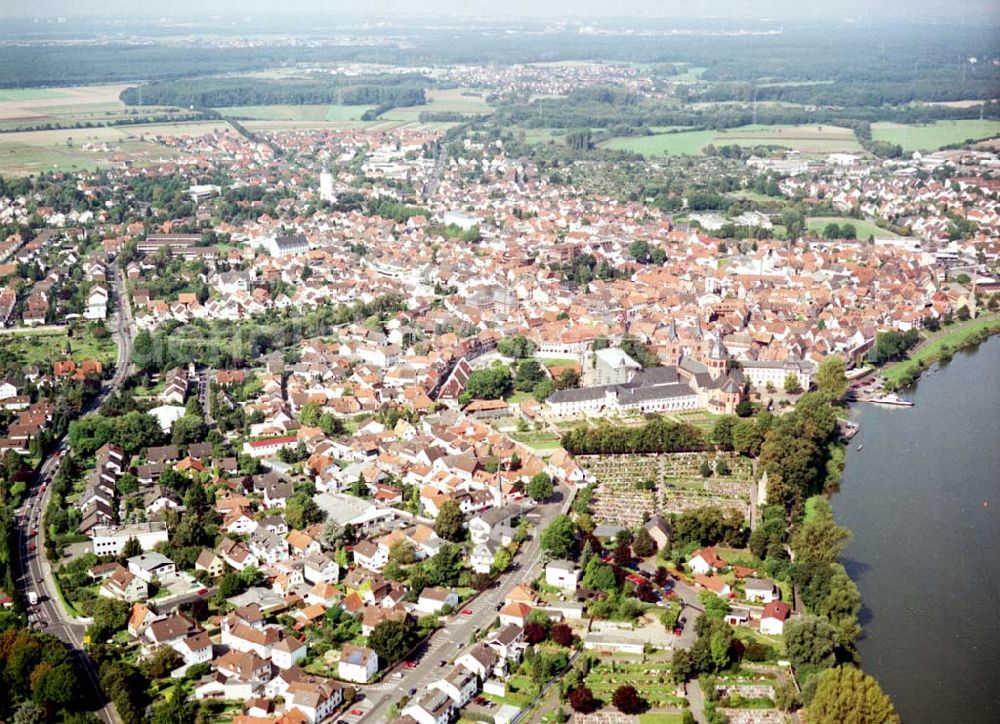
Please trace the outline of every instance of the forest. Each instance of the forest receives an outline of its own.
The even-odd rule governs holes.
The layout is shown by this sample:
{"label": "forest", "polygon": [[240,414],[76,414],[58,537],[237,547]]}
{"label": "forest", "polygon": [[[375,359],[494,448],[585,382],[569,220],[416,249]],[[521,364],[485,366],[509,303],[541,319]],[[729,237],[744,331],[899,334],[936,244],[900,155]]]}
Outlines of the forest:
{"label": "forest", "polygon": [[315,105],[322,104],[412,106],[425,104],[425,88],[430,82],[425,78],[416,74],[401,76],[377,76],[319,80],[236,78],[204,78],[156,82],[126,89],[120,95],[122,101],[129,105],[161,105],[204,108],[255,105]]}

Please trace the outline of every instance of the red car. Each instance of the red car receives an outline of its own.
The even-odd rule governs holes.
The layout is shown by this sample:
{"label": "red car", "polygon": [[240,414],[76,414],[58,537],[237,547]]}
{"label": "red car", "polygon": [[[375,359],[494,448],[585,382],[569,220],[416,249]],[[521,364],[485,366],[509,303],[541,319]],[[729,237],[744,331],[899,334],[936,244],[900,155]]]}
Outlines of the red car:
{"label": "red car", "polygon": [[353,709],[348,713],[353,716],[361,716],[363,712],[359,709]]}
{"label": "red car", "polygon": [[469,616],[473,613],[471,609],[466,608],[461,611],[461,614],[464,615]]}
{"label": "red car", "polygon": [[683,628],[679,627],[675,627],[673,631],[674,635],[680,637],[683,633]]}
{"label": "red car", "polygon": [[403,664],[404,668],[411,669],[412,669],[416,668],[417,664],[415,661],[405,661]]}
{"label": "red car", "polygon": [[627,574],[626,579],[637,585],[639,585],[645,582],[644,579],[635,574]]}
{"label": "red car", "polygon": [[203,587],[204,588],[201,588],[196,591],[196,595],[202,596],[208,593],[208,589]]}
{"label": "red car", "polygon": [[33,543],[29,543],[26,549],[30,552],[34,552],[36,549],[36,545]]}

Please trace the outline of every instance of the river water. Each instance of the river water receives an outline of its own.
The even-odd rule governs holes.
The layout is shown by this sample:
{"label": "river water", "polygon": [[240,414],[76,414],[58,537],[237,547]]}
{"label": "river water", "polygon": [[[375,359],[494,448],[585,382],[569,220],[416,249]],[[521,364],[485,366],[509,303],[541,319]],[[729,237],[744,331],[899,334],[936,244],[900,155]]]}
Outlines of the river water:
{"label": "river water", "polygon": [[855,538],[845,550],[842,561],[861,591],[863,636],[858,643],[864,670],[876,676],[893,699],[904,723],[961,722],[965,724],[1000,721],[1000,338],[993,337],[973,352],[958,352],[950,363],[934,366],[905,396],[917,403],[914,408],[890,408],[869,404],[856,405],[851,416],[862,428],[850,445],[840,491],[831,500],[837,522],[852,529]]}

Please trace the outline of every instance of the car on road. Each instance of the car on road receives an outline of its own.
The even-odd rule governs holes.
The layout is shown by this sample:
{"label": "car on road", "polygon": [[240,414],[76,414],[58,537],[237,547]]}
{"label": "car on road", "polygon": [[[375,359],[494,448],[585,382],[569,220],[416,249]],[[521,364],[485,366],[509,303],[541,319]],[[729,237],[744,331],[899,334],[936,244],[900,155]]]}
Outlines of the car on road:
{"label": "car on road", "polygon": [[471,616],[473,613],[472,609],[466,608],[461,611],[461,614],[467,616]]}
{"label": "car on road", "polygon": [[351,709],[349,713],[353,716],[361,716],[363,713],[361,709],[360,709],[354,708],[356,709]]}
{"label": "car on road", "polygon": [[682,635],[683,633],[683,627],[675,627],[673,631],[674,635],[678,637]]}
{"label": "car on road", "polygon": [[202,596],[208,593],[208,589],[204,587],[201,587],[203,588],[199,588],[196,592],[196,595],[201,596]]}
{"label": "car on road", "polygon": [[404,667],[408,669],[412,669],[416,668],[417,664],[417,662],[413,661],[405,661],[403,664]]}
{"label": "car on road", "polygon": [[27,546],[27,551],[32,552],[36,551],[36,547],[35,543],[29,543]]}
{"label": "car on road", "polygon": [[416,688],[410,688],[408,691],[408,696],[413,696],[416,694],[417,690]]}
{"label": "car on road", "polygon": [[444,659],[440,659],[442,660],[439,660],[437,666],[440,668],[446,666],[448,662]]}

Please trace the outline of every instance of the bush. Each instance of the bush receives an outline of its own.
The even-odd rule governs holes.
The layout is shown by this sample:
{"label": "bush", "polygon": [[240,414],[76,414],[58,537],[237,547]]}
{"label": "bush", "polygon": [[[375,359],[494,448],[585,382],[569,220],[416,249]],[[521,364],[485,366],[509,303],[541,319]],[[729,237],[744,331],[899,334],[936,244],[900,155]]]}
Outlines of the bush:
{"label": "bush", "polygon": [[624,685],[617,688],[612,697],[612,703],[621,712],[627,714],[637,714],[643,709],[644,703],[640,697],[635,687],[628,685]]}

